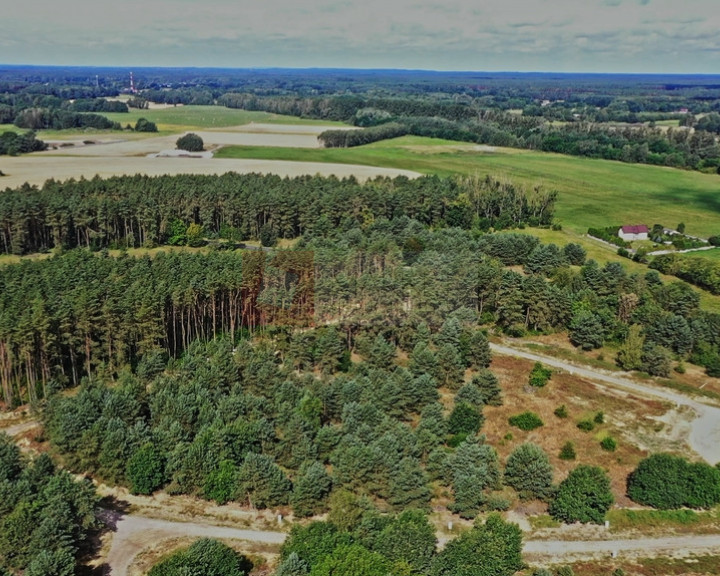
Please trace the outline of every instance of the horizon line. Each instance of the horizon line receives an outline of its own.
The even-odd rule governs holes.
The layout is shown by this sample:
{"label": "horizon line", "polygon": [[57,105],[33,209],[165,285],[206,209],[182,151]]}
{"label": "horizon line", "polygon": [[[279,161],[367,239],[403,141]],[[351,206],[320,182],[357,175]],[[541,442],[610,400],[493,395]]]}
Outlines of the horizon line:
{"label": "horizon line", "polygon": [[310,66],[304,67],[282,66],[188,66],[162,65],[143,65],[139,66],[110,64],[106,65],[62,64],[22,64],[0,63],[0,68],[43,68],[140,70],[213,70],[236,71],[324,71],[328,72],[337,71],[378,72],[422,72],[440,74],[537,74],[547,75],[551,74],[564,75],[623,76],[679,76],[696,77],[700,76],[719,77],[720,73],[698,72],[693,73],[685,72],[618,72],[608,71],[600,72],[594,71],[524,70],[446,70],[426,68],[362,67]]}

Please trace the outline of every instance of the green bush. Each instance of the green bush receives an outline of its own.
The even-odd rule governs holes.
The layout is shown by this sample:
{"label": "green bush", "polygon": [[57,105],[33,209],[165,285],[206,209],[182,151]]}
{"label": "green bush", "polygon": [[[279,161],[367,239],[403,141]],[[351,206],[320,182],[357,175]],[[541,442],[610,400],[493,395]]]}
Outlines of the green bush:
{"label": "green bush", "polygon": [[137,132],[159,132],[156,124],[144,118],[139,118],[136,123],[134,130]]}
{"label": "green bush", "polygon": [[576,452],[573,444],[571,441],[567,441],[560,450],[559,457],[562,460],[574,460],[576,457]]}
{"label": "green bush", "polygon": [[583,431],[588,432],[593,430],[595,426],[594,422],[592,420],[586,419],[582,420],[577,423],[577,428]]}
{"label": "green bush", "polygon": [[606,451],[612,452],[616,450],[617,446],[617,442],[611,437],[607,436],[600,442],[601,448]]}
{"label": "green bush", "polygon": [[544,387],[551,377],[552,373],[550,369],[544,367],[541,362],[536,362],[529,376],[529,384],[534,387]]}
{"label": "green bush", "polygon": [[635,502],[661,509],[675,509],[683,507],[696,508],[709,508],[720,503],[720,470],[705,463],[690,463],[682,457],[662,453],[653,455],[640,462],[635,470],[629,475],[627,483],[627,494]]}
{"label": "green bush", "polygon": [[177,149],[186,151],[191,152],[200,152],[204,150],[204,143],[201,137],[193,133],[189,133],[177,139],[176,144]]}
{"label": "green bush", "polygon": [[556,417],[561,418],[563,419],[568,417],[568,412],[566,407],[564,404],[559,407],[555,409],[554,414]]}
{"label": "green bush", "polygon": [[448,420],[448,429],[451,434],[463,434],[467,435],[476,433],[483,424],[484,418],[480,411],[476,408],[466,403],[462,402],[455,406]]}
{"label": "green bush", "polygon": [[523,413],[510,417],[508,421],[510,425],[517,427],[525,431],[530,431],[535,429],[544,425],[543,422],[537,414],[528,411]]}
{"label": "green bush", "polygon": [[216,540],[206,538],[197,541],[188,548],[176,552],[152,567],[147,576],[181,576],[191,574],[201,574],[205,576],[245,576],[253,566],[244,556],[237,553],[226,545]]}
{"label": "green bush", "polygon": [[601,410],[595,414],[595,415],[593,419],[594,423],[599,424],[603,424],[604,422],[604,414]]}
{"label": "green bush", "polygon": [[133,453],[128,462],[126,468],[126,476],[130,486],[130,490],[131,494],[149,495],[161,487],[165,482],[165,458],[159,450],[152,444],[145,444]]}
{"label": "green bush", "polygon": [[610,486],[610,480],[606,473],[600,468],[586,465],[580,465],[572,471],[564,481],[560,483],[555,497],[549,507],[549,513],[554,519],[568,523],[580,522],[585,523],[602,523],[607,512],[614,501]]}

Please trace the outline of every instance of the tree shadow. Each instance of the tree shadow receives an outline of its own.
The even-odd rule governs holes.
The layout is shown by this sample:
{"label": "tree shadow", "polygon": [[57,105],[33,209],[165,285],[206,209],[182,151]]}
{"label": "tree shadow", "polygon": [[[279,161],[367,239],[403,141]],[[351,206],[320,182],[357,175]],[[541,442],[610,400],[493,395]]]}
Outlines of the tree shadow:
{"label": "tree shadow", "polygon": [[76,571],[76,576],[106,576],[110,574],[110,567],[106,562],[99,565],[92,565],[93,561],[97,559],[102,549],[104,537],[110,532],[116,532],[119,520],[129,512],[130,504],[113,496],[106,496],[100,500],[97,516],[99,527],[90,533],[78,557],[78,565]]}

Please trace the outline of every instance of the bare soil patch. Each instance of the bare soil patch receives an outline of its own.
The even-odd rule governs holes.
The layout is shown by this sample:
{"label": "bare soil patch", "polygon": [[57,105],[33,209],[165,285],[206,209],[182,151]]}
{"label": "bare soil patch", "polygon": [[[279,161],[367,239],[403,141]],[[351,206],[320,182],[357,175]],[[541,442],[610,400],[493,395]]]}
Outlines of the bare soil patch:
{"label": "bare soil patch", "polygon": [[[77,136],[62,142],[57,141],[54,149],[24,156],[3,158],[0,167],[6,175],[1,182],[2,187],[19,187],[25,182],[39,186],[49,179],[60,180],[124,175],[145,174],[150,176],[184,174],[221,174],[229,172],[247,173],[254,172],[294,177],[307,174],[343,177],[354,176],[361,180],[375,177],[405,175],[412,178],[419,175],[413,171],[359,165],[244,159],[213,159],[204,154],[202,158],[173,152],[179,134],[136,138],[134,133],[93,137]],[[298,148],[318,148],[317,134],[327,129],[326,126],[251,124],[228,129],[197,131],[209,152],[226,145],[264,146]]]}
{"label": "bare soil patch", "polygon": [[[223,174],[229,172],[275,174],[289,177],[320,174],[325,176],[334,175],[340,178],[354,175],[360,180],[381,176],[405,175],[412,178],[417,177],[417,173],[406,170],[390,169],[359,165],[243,159],[167,158],[123,157],[94,157],[44,156],[34,155],[4,159],[0,165],[7,175],[0,182],[3,187],[17,188],[26,182],[39,186],[49,179],[61,180],[85,178],[90,179],[97,175],[101,177],[142,174],[151,176],[185,174]],[[149,154],[162,148],[142,152]]]}

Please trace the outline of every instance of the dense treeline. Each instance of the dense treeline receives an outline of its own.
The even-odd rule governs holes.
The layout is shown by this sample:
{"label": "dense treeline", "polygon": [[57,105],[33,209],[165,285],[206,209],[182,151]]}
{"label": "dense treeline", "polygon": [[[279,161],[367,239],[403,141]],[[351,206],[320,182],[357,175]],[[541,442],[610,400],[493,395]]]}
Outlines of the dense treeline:
{"label": "dense treeline", "polygon": [[[486,368],[490,360],[488,343],[481,331],[455,318],[432,337],[426,328],[406,343],[413,359],[408,369],[396,366],[396,345],[370,331],[354,334],[355,347],[367,360],[361,363],[349,362],[346,336],[332,326],[308,331],[269,330],[260,338],[242,341],[234,347],[226,338],[204,344],[196,340],[181,359],[164,364],[158,355],[146,355],[135,372],[121,371],[116,386],[108,387],[96,377],[85,382],[76,396],[53,395],[44,413],[47,435],[72,469],[94,473],[108,481],[128,485],[135,493],[150,493],[164,486],[168,492],[196,494],[223,503],[232,500],[262,508],[291,504],[297,516],[309,516],[327,510],[329,493],[347,490],[372,496],[389,509],[427,508],[432,494],[428,485],[431,478],[451,487],[456,495],[453,510],[472,518],[481,510],[504,505],[489,495],[501,487],[501,469],[496,452],[477,434],[481,426],[484,402],[500,402],[497,380]],[[438,402],[441,385],[456,391],[455,408],[448,415]],[[477,376],[471,383],[462,383],[466,367]],[[312,376],[313,367],[321,372],[322,378]]]}
{"label": "dense treeline", "polygon": [[9,155],[13,156],[25,153],[44,150],[47,148],[47,144],[41,140],[37,139],[34,132],[30,131],[23,134],[19,134],[13,131],[7,131],[0,134],[0,155]]}
{"label": "dense treeline", "polygon": [[78,554],[81,550],[87,551],[88,535],[99,526],[94,509],[99,501],[92,484],[88,479],[78,481],[67,471],[57,469],[46,453],[36,457],[31,461],[22,455],[8,435],[0,434],[0,538],[0,574],[23,574],[27,576],[71,576],[75,574]]}
{"label": "dense treeline", "polygon": [[163,244],[176,235],[178,226],[184,231],[192,225],[199,226],[205,236],[242,239],[258,238],[264,226],[280,238],[293,238],[308,232],[367,225],[377,218],[391,219],[399,215],[407,215],[424,225],[499,228],[522,224],[549,225],[552,221],[556,194],[538,189],[527,191],[508,182],[500,182],[491,178],[458,180],[426,177],[411,180],[404,177],[375,179],[362,184],[353,178],[311,176],[292,178],[258,174],[241,175],[229,173],[221,176],[141,176],[59,182],[50,180],[40,189],[26,185],[16,190],[6,190],[0,197],[0,249],[6,253],[22,254],[47,250],[55,247],[70,248],[80,246],[96,248]]}
{"label": "dense treeline", "polygon": [[668,254],[655,257],[650,264],[651,268],[655,269],[664,274],[673,275],[686,281],[702,288],[714,294],[720,294],[720,262],[699,256],[682,256],[675,254]]}
{"label": "dense treeline", "polygon": [[103,98],[86,98],[74,100],[65,100],[57,96],[31,93],[22,94],[0,95],[0,123],[11,123],[21,128],[34,130],[47,129],[59,130],[74,128],[119,129],[119,124],[109,120],[101,113],[118,112],[128,112],[128,106],[120,101],[110,101]]}
{"label": "dense treeline", "polygon": [[[587,350],[609,341],[620,344],[619,364],[627,369],[638,369],[667,376],[673,358],[689,358],[711,369],[718,360],[720,317],[699,310],[699,296],[683,283],[663,284],[653,270],[645,276],[630,275],[616,262],[601,268],[592,260],[573,270],[569,263],[582,263],[585,255],[572,244],[562,250],[525,234],[475,234],[455,228],[430,232],[415,220],[403,218],[392,220],[378,219],[364,231],[353,226],[346,232],[319,227],[296,250],[270,255],[260,251],[243,253],[173,254],[144,259],[96,257],[77,251],[45,261],[26,262],[6,268],[1,279],[3,320],[0,342],[0,371],[6,402],[44,396],[51,380],[61,384],[74,383],[102,362],[112,371],[155,348],[175,356],[195,337],[207,338],[266,325],[278,319],[307,323],[309,314],[318,322],[337,321],[350,338],[364,325],[387,324],[387,335],[398,342],[414,316],[438,328],[448,313],[463,308],[508,334],[569,329],[570,341]],[[524,274],[503,266],[524,266]]]}
{"label": "dense treeline", "polygon": [[109,100],[102,98],[95,98],[93,99],[77,99],[71,102],[69,106],[69,110],[76,112],[112,113],[126,113],[129,111],[126,103],[116,100]]}
{"label": "dense treeline", "polygon": [[20,128],[35,130],[45,129],[56,130],[61,130],[75,128],[92,128],[104,130],[119,130],[121,127],[119,123],[110,121],[106,117],[99,114],[74,112],[69,110],[46,108],[27,108],[18,113],[14,120],[14,124]]}
{"label": "dense treeline", "polygon": [[224,94],[217,102],[229,107],[348,122],[367,128],[344,134],[332,130],[322,134],[319,139],[328,147],[350,147],[407,134],[522,148],[620,161],[693,168],[713,171],[720,168],[720,146],[715,135],[707,131],[678,128],[668,130],[640,124],[623,126],[607,125],[592,119],[571,116],[570,121],[557,126],[539,116],[515,114],[483,106],[472,100],[461,102],[440,102],[415,98],[378,98],[355,96],[300,97],[296,96],[260,96],[253,94]]}
{"label": "dense treeline", "polygon": [[[90,375],[101,363],[111,373],[124,364],[136,362],[138,356],[159,351],[175,355],[196,338],[211,338],[226,332],[232,339],[242,327],[252,329],[257,325],[283,319],[285,311],[270,301],[265,304],[257,302],[262,283],[276,282],[272,292],[298,321],[312,313],[312,263],[303,252],[280,254],[266,261],[263,252],[247,252],[243,254],[214,253],[209,255],[173,254],[144,259],[99,257],[78,251],[46,261],[5,268],[1,279],[0,307],[3,311],[0,341],[0,378],[6,405],[21,399],[20,385],[24,382],[30,402],[48,393],[48,385],[76,385],[82,375]],[[282,290],[285,274],[295,277],[292,294]]]}

